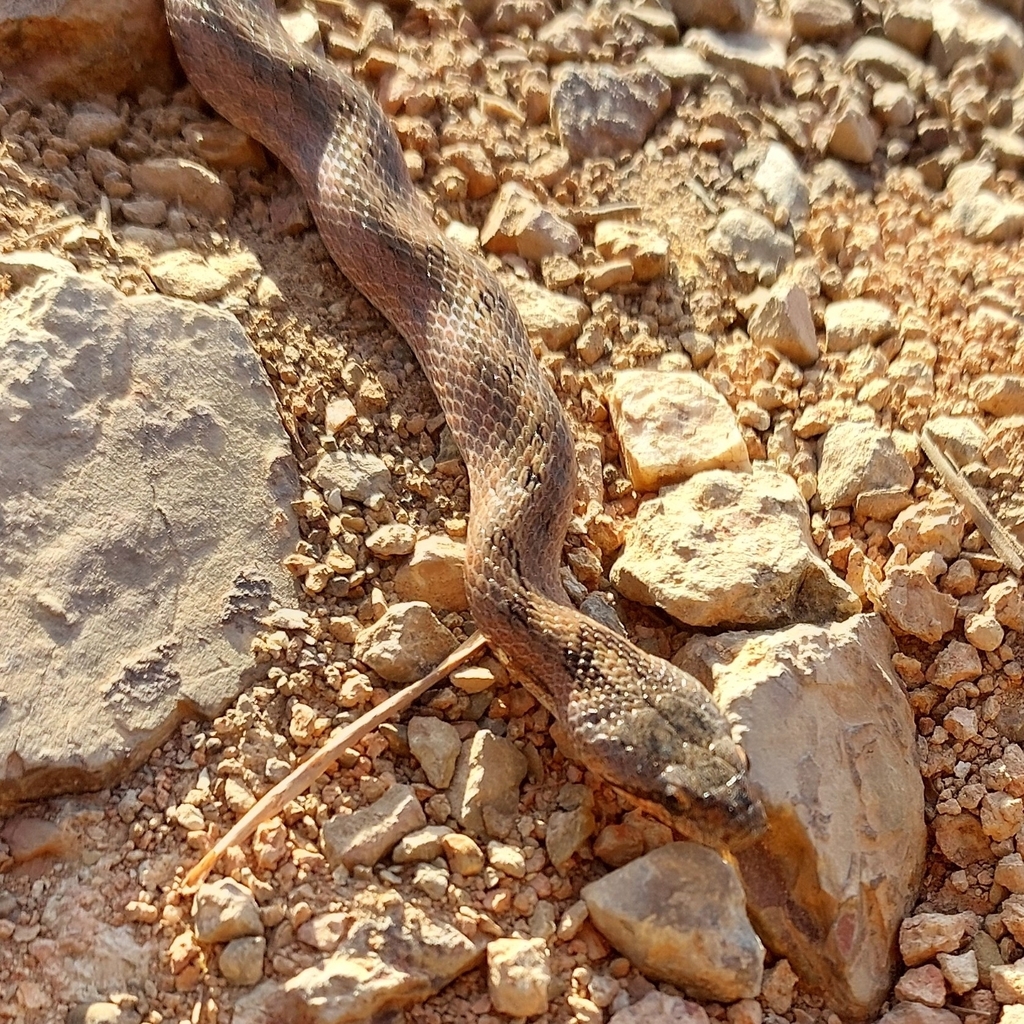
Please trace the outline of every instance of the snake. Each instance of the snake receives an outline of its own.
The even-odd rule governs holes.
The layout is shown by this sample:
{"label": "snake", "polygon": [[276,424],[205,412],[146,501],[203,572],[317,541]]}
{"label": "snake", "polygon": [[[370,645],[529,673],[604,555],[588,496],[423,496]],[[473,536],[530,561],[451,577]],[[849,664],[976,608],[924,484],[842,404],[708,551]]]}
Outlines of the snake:
{"label": "snake", "polygon": [[573,510],[576,486],[575,440],[569,420],[534,354],[522,318],[504,286],[482,259],[446,238],[426,198],[413,184],[397,135],[379,104],[361,84],[330,61],[294,41],[279,21],[273,0],[164,0],[169,29],[184,71],[205,101],[226,120],[271,151],[299,184],[323,242],[338,268],[397,331],[413,351],[435,395],[465,463],[471,489],[465,564],[466,597],[474,622],[490,644],[515,666],[523,682],[557,721],[559,746],[605,782],[688,838],[721,848],[737,849],[755,839],[765,828],[765,812],[751,785],[746,757],[709,691],[693,677],[574,607],[560,579],[562,548]]}

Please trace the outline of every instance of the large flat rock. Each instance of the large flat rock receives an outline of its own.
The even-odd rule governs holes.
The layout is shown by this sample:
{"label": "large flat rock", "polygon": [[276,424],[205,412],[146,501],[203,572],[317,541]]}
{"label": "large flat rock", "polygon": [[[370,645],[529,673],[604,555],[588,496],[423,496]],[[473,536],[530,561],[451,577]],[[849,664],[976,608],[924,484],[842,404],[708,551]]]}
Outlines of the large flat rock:
{"label": "large flat rock", "polygon": [[240,326],[229,314],[162,296],[126,297],[104,283],[73,274],[47,274],[9,299],[0,324],[0,804],[107,785],[146,757],[186,715],[217,715],[256,674],[249,646],[271,601],[291,599],[293,585],[278,565],[298,534],[289,503],[297,493],[297,476],[268,381]]}

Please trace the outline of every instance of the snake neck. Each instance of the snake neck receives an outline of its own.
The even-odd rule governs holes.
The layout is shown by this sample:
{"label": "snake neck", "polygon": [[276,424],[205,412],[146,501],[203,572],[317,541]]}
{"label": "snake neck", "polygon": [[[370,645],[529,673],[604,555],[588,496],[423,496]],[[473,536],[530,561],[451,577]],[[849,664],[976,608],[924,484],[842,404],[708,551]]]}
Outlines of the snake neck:
{"label": "snake neck", "polygon": [[219,112],[282,159],[302,188],[323,240],[337,265],[408,341],[435,392],[467,465],[473,502],[467,550],[467,588],[476,625],[559,705],[573,689],[570,665],[582,656],[580,614],[573,610],[557,575],[575,487],[575,453],[570,425],[532,351],[522,320],[502,285],[482,261],[450,244],[410,179],[399,143],[387,119],[361,86],[333,66],[298,46],[282,29],[268,0],[165,0],[169,21],[189,77]]}

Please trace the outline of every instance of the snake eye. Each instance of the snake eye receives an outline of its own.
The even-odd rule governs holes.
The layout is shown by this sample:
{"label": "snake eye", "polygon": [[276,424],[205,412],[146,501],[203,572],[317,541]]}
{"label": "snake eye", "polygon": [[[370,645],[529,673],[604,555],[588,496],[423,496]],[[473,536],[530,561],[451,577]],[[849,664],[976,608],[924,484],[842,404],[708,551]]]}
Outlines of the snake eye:
{"label": "snake eye", "polygon": [[692,805],[693,801],[690,791],[686,785],[685,772],[680,765],[669,765],[661,771],[658,777],[658,781],[663,790],[666,797],[677,803],[682,810],[688,809]]}

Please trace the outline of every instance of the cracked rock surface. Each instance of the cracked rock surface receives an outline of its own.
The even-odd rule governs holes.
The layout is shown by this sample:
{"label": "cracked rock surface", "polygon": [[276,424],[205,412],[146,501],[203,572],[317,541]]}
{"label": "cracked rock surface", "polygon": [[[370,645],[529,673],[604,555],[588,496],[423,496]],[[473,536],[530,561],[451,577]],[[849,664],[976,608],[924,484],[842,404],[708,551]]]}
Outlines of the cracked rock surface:
{"label": "cracked rock surface", "polygon": [[0,323],[0,448],[4,453],[0,493],[0,803],[105,785],[142,760],[190,713],[216,714],[245,687],[253,667],[249,650],[259,617],[291,587],[278,563],[291,545],[294,528],[288,503],[297,493],[295,473],[264,373],[233,316],[161,296],[127,298],[108,285],[76,275],[46,274],[10,301]]}

